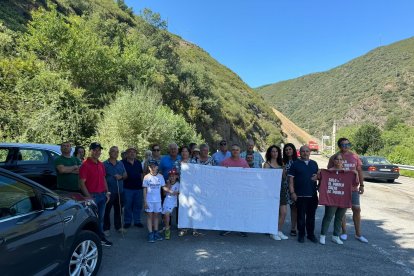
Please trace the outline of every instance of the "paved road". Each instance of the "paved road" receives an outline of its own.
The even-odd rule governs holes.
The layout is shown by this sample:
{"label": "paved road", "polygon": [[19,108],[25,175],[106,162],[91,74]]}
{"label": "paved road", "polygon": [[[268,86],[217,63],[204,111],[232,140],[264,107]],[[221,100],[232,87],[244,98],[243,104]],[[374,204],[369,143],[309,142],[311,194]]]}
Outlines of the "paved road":
{"label": "paved road", "polygon": [[[350,212],[348,212],[348,232],[351,238],[341,246],[328,242],[325,246],[307,241],[301,245],[293,238],[286,241],[274,241],[264,234],[250,234],[246,239],[235,234],[227,237],[220,237],[216,231],[205,231],[206,237],[177,237],[177,233],[174,229],[172,240],[149,244],[145,241],[146,231],[138,228],[130,229],[123,238],[119,233],[112,233],[111,239],[114,243],[113,247],[104,249],[104,257],[99,275],[265,275],[310,275],[314,274],[347,275],[414,275],[414,208],[414,180],[402,176],[395,184],[372,182],[366,182],[366,192],[362,197],[363,233],[369,240],[369,244],[364,244],[352,238],[354,231]],[[323,210],[321,205],[317,213],[317,226],[316,233],[319,233]],[[319,156],[312,156],[322,167],[326,167],[326,159]],[[285,233],[289,229],[290,223],[288,219],[284,227]]]}

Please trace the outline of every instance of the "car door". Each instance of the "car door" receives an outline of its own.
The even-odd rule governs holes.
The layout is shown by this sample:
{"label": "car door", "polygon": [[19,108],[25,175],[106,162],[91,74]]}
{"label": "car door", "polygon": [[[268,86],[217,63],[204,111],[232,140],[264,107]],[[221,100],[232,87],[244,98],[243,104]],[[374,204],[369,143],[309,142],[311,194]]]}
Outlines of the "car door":
{"label": "car door", "polygon": [[64,237],[62,220],[57,210],[43,210],[40,197],[35,187],[26,183],[20,179],[4,173],[0,171],[0,266],[2,275],[11,275],[46,274],[58,268],[63,255],[63,247]]}
{"label": "car door", "polygon": [[6,169],[11,171],[15,171],[16,169],[16,156],[17,148],[0,147],[0,168]]}
{"label": "car door", "polygon": [[56,189],[56,172],[50,159],[49,154],[45,150],[32,148],[19,148],[17,155],[16,168],[15,172],[36,182],[43,185],[48,188],[52,189]]}

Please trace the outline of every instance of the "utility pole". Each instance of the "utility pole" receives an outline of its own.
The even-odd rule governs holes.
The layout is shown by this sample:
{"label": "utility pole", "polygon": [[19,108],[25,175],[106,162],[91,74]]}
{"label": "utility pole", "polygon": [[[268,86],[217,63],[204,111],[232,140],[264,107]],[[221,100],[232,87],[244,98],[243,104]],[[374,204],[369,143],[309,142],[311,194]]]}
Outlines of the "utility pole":
{"label": "utility pole", "polygon": [[334,120],[333,125],[332,140],[332,146],[331,150],[333,151],[331,151],[332,155],[335,154],[336,150],[335,148],[336,146],[336,120]]}

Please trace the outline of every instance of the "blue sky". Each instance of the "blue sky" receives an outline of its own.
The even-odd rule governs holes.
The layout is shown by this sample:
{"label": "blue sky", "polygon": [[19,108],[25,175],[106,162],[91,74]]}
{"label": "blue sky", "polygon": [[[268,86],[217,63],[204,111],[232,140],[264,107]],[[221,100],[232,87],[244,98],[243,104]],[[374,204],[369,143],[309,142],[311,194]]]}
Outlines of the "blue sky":
{"label": "blue sky", "polygon": [[414,1],[357,0],[313,0],[287,0],[283,1],[271,0],[210,0],[206,1],[188,0],[127,0],[126,3],[137,13],[144,8],[160,13],[164,20],[168,21],[168,30],[201,47],[221,63],[233,70],[248,84],[253,87],[293,78],[306,74],[328,70],[366,53],[372,49],[414,36]]}

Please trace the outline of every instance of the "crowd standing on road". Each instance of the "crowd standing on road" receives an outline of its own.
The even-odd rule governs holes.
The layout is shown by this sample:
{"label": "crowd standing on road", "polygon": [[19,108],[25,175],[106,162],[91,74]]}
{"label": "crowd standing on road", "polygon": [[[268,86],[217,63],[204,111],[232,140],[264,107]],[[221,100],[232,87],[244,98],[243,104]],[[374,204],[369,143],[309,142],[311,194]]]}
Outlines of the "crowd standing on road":
{"label": "crowd standing on road", "polygon": [[[71,145],[68,141],[61,144],[62,155],[55,159],[58,189],[81,192],[84,196],[93,198],[97,206],[100,225],[99,231],[102,244],[107,247],[113,244],[105,238],[110,237],[111,219],[109,214],[113,211],[113,224],[116,231],[124,233],[133,225],[142,229],[141,212],[144,207],[147,219],[148,243],[171,238],[171,216],[176,210],[178,218],[178,197],[180,189],[179,182],[182,164],[189,163],[211,166],[274,169],[283,170],[280,192],[278,234],[269,236],[274,240],[287,240],[288,236],[282,231],[287,213],[287,205],[290,206],[291,219],[290,236],[297,236],[299,243],[305,243],[305,238],[317,244],[318,240],[315,235],[315,214],[318,207],[318,181],[321,177],[318,165],[315,161],[310,159],[310,148],[306,145],[300,147],[300,158],[297,157],[296,148],[292,143],[287,143],[282,149],[274,144],[267,149],[264,160],[260,152],[256,151],[254,141],[248,139],[246,150],[242,152],[239,144],[232,144],[229,152],[227,141],[224,139],[219,142],[217,151],[210,157],[208,144],[197,145],[193,143],[180,147],[175,143],[168,144],[168,153],[162,157],[160,144],[153,144],[149,150],[145,151],[145,159],[141,161],[137,159],[138,149],[131,145],[121,155],[121,160],[118,160],[120,150],[116,145],[109,148],[109,158],[103,162],[99,160],[103,147],[96,142],[90,144],[88,157],[85,159],[85,148],[77,145],[74,155],[71,157]],[[347,170],[355,172],[355,179],[352,184],[352,208],[356,239],[364,243],[369,242],[361,233],[361,217],[360,196],[364,191],[361,163],[358,155],[350,151],[351,143],[347,138],[340,138],[338,142],[339,152],[329,159],[328,170]],[[321,228],[319,243],[325,244],[329,224],[334,216],[334,227],[332,241],[339,245],[348,239],[346,228],[346,209],[335,206],[326,206]],[[190,229],[178,229],[178,236],[184,236]],[[192,229],[193,236],[205,235]],[[232,232],[222,231],[220,235],[225,236]],[[163,228],[159,229],[161,215]],[[241,232],[241,237],[247,237],[247,233]]]}

